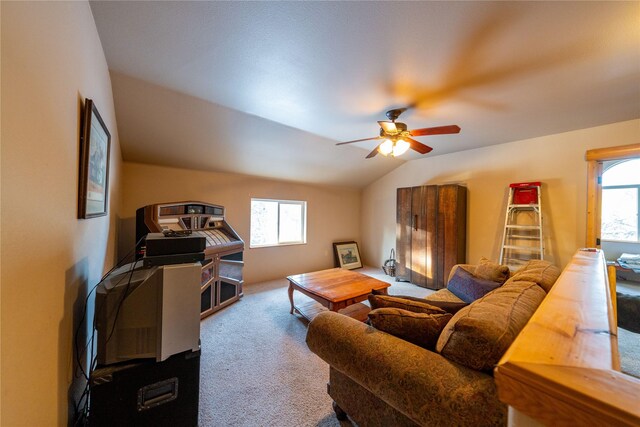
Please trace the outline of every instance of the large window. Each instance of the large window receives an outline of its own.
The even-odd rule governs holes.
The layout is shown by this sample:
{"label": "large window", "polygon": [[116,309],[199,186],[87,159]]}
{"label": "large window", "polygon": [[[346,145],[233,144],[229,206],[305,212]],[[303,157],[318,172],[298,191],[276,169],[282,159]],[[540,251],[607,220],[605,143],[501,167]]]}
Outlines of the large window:
{"label": "large window", "polygon": [[262,199],[251,199],[250,248],[270,246],[298,244],[302,244],[306,243],[306,201],[297,201]]}
{"label": "large window", "polygon": [[638,242],[640,225],[638,215],[640,208],[640,159],[615,163],[605,170],[602,177],[602,220],[601,229],[602,239],[606,240]]}

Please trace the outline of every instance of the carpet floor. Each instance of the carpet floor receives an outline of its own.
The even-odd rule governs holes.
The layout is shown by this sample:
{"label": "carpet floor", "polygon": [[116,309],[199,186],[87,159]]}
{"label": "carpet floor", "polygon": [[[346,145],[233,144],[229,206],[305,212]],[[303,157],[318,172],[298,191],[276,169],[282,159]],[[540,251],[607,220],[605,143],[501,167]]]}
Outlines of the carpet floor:
{"label": "carpet floor", "polygon": [[[245,286],[243,299],[203,320],[201,324],[201,362],[199,423],[201,427],[216,426],[324,426],[351,426],[349,422],[340,423],[335,417],[327,391],[329,369],[328,365],[308,349],[305,342],[307,322],[299,316],[289,314],[290,306],[287,293],[288,282],[282,279]],[[378,269],[366,268],[359,271],[391,282],[390,294],[424,296],[431,292],[411,284],[396,282]],[[296,291],[293,298],[296,303],[309,299]]]}
{"label": "carpet floor", "polygon": [[636,378],[640,378],[640,334],[628,331],[622,328],[618,328],[618,341],[621,366],[621,371]]}
{"label": "carpet floor", "polygon": [[640,283],[626,280],[619,280],[616,285],[618,301],[618,340],[621,363],[621,370],[625,373],[640,378],[640,332],[640,301],[637,296],[640,296]]}
{"label": "carpet floor", "polygon": [[[289,314],[290,306],[287,294],[288,283],[285,278],[246,286],[241,300],[203,320],[201,324],[201,360],[199,425],[203,427],[216,426],[260,426],[297,427],[301,426],[344,427],[353,425],[348,421],[340,423],[335,417],[326,388],[329,370],[328,365],[309,350],[305,343],[307,324],[300,316]],[[640,342],[638,334],[619,329],[619,339],[622,371],[640,377]],[[380,269],[366,267],[358,271],[391,283],[389,294],[400,295],[425,296],[432,292],[411,284],[398,282],[382,273]],[[309,299],[296,291],[294,297],[296,303]]]}

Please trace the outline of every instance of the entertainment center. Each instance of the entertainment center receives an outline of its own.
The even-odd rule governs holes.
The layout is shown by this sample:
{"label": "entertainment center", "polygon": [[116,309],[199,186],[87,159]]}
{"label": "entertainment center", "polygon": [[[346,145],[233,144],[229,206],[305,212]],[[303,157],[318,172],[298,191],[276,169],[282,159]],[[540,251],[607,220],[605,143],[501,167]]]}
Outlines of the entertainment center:
{"label": "entertainment center", "polygon": [[97,427],[117,425],[195,427],[198,423],[200,355],[200,286],[205,243],[204,237],[185,233],[151,233],[146,236],[147,250],[142,258],[113,269],[96,286],[95,330],[97,334],[97,351],[94,368],[92,360],[89,381],[89,397],[86,401],[89,427]]}
{"label": "entertainment center", "polygon": [[121,425],[194,427],[198,425],[200,350],[200,320],[242,297],[244,242],[226,221],[224,206],[198,202],[172,202],[145,206],[136,211],[136,246],[135,261],[114,267],[96,286],[95,330],[97,335],[96,357],[90,362],[89,382],[82,412],[91,427]]}

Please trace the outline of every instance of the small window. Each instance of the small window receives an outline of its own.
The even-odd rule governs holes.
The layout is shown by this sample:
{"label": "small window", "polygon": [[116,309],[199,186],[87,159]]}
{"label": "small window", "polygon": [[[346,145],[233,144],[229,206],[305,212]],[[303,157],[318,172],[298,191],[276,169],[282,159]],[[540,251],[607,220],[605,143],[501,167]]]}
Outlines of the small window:
{"label": "small window", "polygon": [[284,245],[301,244],[306,244],[306,201],[300,201],[276,200],[269,199],[251,199],[250,248]]}
{"label": "small window", "polygon": [[616,241],[640,242],[640,226],[638,214],[640,210],[640,159],[616,162],[606,169],[602,177],[602,211],[601,236],[603,240]]}

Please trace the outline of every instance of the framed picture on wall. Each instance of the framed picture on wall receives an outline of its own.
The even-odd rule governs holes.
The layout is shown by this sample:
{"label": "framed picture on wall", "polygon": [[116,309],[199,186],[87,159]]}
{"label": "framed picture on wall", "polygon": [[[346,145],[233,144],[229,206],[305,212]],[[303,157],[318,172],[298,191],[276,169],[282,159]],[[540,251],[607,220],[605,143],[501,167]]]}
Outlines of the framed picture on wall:
{"label": "framed picture on wall", "polygon": [[336,259],[336,266],[346,269],[352,269],[361,268],[362,264],[357,243],[353,241],[351,242],[341,242],[333,243],[335,259]]}
{"label": "framed picture on wall", "polygon": [[83,219],[106,215],[108,210],[109,159],[110,151],[110,134],[95,105],[91,99],[86,98],[82,118],[80,149],[78,218]]}

